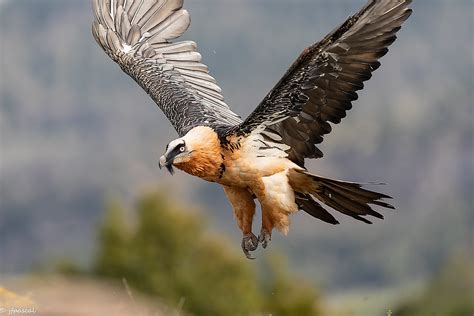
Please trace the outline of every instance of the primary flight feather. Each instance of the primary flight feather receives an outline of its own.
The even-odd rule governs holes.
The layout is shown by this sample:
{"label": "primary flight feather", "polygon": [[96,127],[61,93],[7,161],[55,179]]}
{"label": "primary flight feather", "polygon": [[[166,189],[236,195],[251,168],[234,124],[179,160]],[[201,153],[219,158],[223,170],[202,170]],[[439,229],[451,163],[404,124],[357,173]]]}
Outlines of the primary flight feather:
{"label": "primary flight feather", "polygon": [[[361,184],[330,179],[309,173],[304,166],[304,159],[323,157],[322,152],[316,147],[331,130],[331,123],[338,124],[357,98],[357,91],[364,87],[363,82],[371,78],[372,72],[380,66],[379,59],[386,54],[402,24],[411,15],[410,0],[371,0],[356,14],[350,17],[321,41],[305,49],[279,82],[244,121],[234,113],[225,102],[219,87],[202,62],[196,43],[189,41],[173,41],[186,31],[190,24],[190,15],[183,7],[183,0],[93,0],[95,18],[92,29],[95,40],[110,57],[148,93],[168,118],[180,136],[168,144],[165,153],[160,159],[160,165],[173,173],[173,166],[203,179],[221,184],[232,205],[239,228],[243,231],[242,248],[248,259],[260,242],[265,249],[270,240],[273,227],[287,234],[289,226],[289,215],[300,210],[331,224],[339,223],[318,201],[332,209],[370,224],[367,215],[384,218],[369,205],[394,208],[383,200],[389,196],[362,188]],[[258,237],[252,233],[252,224],[255,212],[255,198],[260,202],[262,210],[262,226]]]}

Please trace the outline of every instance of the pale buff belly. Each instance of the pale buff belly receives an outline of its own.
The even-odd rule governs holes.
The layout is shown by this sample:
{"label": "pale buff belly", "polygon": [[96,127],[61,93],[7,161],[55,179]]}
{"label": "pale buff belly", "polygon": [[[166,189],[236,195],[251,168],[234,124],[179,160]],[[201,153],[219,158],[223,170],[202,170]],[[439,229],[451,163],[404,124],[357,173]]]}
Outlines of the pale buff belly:
{"label": "pale buff belly", "polygon": [[241,188],[249,187],[249,188],[259,184],[263,177],[268,177],[286,170],[287,170],[295,165],[286,158],[274,157],[254,157],[251,159],[237,159],[227,160],[224,162],[225,170],[221,178],[218,182],[225,185],[243,187]]}
{"label": "pale buff belly", "polygon": [[[289,185],[288,172],[291,169],[302,169],[286,158],[278,157],[254,157],[251,159],[243,159],[239,157],[236,159],[224,161],[225,171],[219,183],[230,186],[245,188],[259,197],[271,194],[273,198],[293,195],[293,191]],[[295,197],[290,197],[293,201]]]}
{"label": "pale buff belly", "polygon": [[223,184],[231,186],[237,186],[247,190],[258,199],[262,207],[262,210],[272,222],[275,227],[285,234],[288,232],[289,222],[288,215],[298,211],[298,207],[295,201],[295,193],[289,182],[290,169],[294,168],[301,169],[286,158],[269,157],[263,158],[258,157],[250,161],[235,161],[227,167],[225,172],[221,180]]}

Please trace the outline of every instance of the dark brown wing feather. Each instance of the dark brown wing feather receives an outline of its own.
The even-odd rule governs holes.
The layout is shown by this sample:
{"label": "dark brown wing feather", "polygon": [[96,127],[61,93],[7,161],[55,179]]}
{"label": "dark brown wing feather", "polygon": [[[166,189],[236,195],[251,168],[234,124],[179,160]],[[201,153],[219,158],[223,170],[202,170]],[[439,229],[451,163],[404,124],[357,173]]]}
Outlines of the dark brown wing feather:
{"label": "dark brown wing feather", "polygon": [[349,18],[320,42],[304,50],[279,82],[254,111],[242,124],[232,129],[233,133],[245,134],[254,131],[265,131],[279,134],[282,138],[281,142],[290,146],[289,158],[303,167],[305,158],[322,158],[322,152],[314,145],[323,142],[323,136],[331,131],[330,123],[338,124],[346,115],[346,111],[352,108],[352,102],[358,98],[356,91],[361,90],[364,86],[363,82],[371,78],[372,72],[380,66],[379,59],[388,52],[388,46],[395,41],[397,31],[412,12],[409,8],[410,0],[371,0],[360,12]]}

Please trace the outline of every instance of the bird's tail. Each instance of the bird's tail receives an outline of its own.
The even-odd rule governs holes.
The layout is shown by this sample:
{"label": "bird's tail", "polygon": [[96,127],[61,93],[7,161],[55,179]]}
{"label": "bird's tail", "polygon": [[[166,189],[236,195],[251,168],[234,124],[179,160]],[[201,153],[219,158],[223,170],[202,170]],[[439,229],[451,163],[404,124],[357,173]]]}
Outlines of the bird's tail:
{"label": "bird's tail", "polygon": [[316,199],[328,206],[344,214],[369,224],[372,224],[365,216],[370,215],[378,218],[383,219],[383,215],[373,210],[370,205],[378,205],[386,208],[395,209],[392,205],[382,200],[392,198],[387,195],[362,188],[362,184],[358,183],[330,179],[311,174],[305,171],[295,170],[290,171],[290,183],[294,190],[296,195],[296,202],[300,209],[315,217],[332,224],[336,224],[339,222],[315,200]]}

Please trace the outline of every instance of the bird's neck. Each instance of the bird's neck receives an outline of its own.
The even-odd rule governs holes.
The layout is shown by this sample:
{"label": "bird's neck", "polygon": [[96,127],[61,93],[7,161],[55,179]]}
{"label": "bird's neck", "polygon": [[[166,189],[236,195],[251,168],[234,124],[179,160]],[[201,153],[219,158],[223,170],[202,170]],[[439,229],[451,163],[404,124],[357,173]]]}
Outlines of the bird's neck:
{"label": "bird's neck", "polygon": [[223,160],[220,153],[213,150],[208,151],[200,150],[193,153],[193,158],[187,162],[183,163],[176,164],[177,168],[182,170],[189,174],[202,178],[209,181],[217,181],[220,176],[220,171]]}

